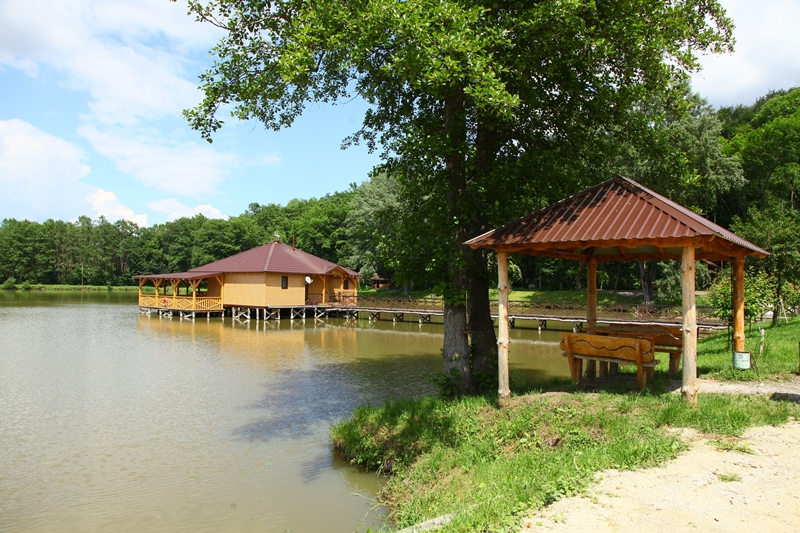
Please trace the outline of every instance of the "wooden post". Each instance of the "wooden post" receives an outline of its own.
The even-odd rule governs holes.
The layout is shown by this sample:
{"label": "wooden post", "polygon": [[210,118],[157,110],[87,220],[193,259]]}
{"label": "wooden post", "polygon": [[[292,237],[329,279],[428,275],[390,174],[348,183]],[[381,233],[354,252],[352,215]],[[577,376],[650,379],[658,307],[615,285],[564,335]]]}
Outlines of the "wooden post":
{"label": "wooden post", "polygon": [[696,383],[697,365],[697,329],[695,295],[695,248],[690,246],[682,249],[681,273],[682,277],[682,301],[683,321],[682,330],[683,354],[682,387],[681,391],[683,398],[691,404],[697,404],[697,387]]}
{"label": "wooden post", "polygon": [[508,279],[508,265],[507,254],[503,252],[497,252],[498,272],[498,292],[499,296],[498,319],[498,378],[499,382],[498,389],[498,405],[501,407],[507,407],[510,403],[510,395],[508,361],[509,332],[508,313],[509,290]]}
{"label": "wooden post", "polygon": [[192,289],[192,310],[195,311],[197,310],[197,288],[203,279],[198,279],[196,280],[190,281]]}
{"label": "wooden post", "polygon": [[[597,288],[596,275],[597,261],[595,256],[591,256],[587,263],[587,328],[589,333],[594,334],[597,322]],[[596,373],[596,362],[593,360],[586,360],[586,373],[587,377],[595,377]],[[605,377],[607,373],[607,364],[601,363],[600,368],[601,377]]]}
{"label": "wooden post", "polygon": [[224,299],[224,274],[220,276],[215,276],[220,285],[220,307],[223,311],[223,317],[224,315],[224,304],[225,300]]}
{"label": "wooden post", "polygon": [[173,309],[177,309],[177,300],[180,282],[180,280],[176,280],[178,281],[173,280],[172,283],[172,288],[173,292],[172,299],[172,307]]}
{"label": "wooden post", "polygon": [[742,256],[738,256],[733,260],[732,279],[733,329],[733,352],[743,352],[745,349],[745,324],[744,301],[744,260]]}

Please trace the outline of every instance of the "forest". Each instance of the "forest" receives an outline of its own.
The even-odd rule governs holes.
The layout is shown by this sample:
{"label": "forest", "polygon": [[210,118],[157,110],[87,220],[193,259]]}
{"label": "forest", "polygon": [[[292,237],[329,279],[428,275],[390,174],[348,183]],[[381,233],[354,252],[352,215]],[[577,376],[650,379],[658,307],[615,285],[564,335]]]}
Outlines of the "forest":
{"label": "forest", "polygon": [[[75,221],[48,220],[43,223],[5,218],[0,226],[0,278],[7,288],[18,284],[133,285],[132,275],[184,271],[261,245],[278,237],[289,243],[292,238],[300,249],[361,272],[366,282],[376,274],[391,280],[397,288],[435,289],[437,281],[433,238],[426,222],[414,208],[414,199],[403,198],[397,179],[379,168],[367,181],[321,198],[295,199],[284,205],[251,203],[245,213],[226,219],[208,219],[201,215],[142,228],[124,219],[114,222],[82,216]],[[800,183],[800,89],[770,92],[749,106],[724,107],[714,111],[699,96],[686,93],[692,109],[687,117],[663,124],[662,143],[646,153],[625,145],[617,149],[607,175],[597,175],[596,182],[619,172],[690,208],[771,252],[769,259],[750,263],[751,277],[767,276],[773,297],[796,299],[793,288],[800,280],[800,219],[797,194]],[[601,288],[643,290],[647,299],[674,299],[679,291],[678,268],[668,262],[645,264],[615,262],[602,265],[597,275]],[[555,290],[581,288],[583,263],[519,256],[512,258],[512,276],[515,287]],[[517,218],[560,197],[533,196],[516,199]],[[700,288],[707,289],[720,265],[702,265],[698,268]]]}

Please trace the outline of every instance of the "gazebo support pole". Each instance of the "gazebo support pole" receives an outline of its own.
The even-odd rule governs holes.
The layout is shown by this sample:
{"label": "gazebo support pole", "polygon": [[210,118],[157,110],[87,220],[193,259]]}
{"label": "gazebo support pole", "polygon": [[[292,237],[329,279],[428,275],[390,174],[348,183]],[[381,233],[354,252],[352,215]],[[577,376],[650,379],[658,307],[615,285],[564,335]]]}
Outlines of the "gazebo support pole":
{"label": "gazebo support pole", "polygon": [[689,246],[682,249],[681,273],[682,277],[682,300],[683,322],[682,329],[683,353],[682,386],[681,392],[684,400],[692,404],[697,404],[697,386],[696,382],[697,366],[697,329],[695,295],[695,250],[693,246]]}
{"label": "gazebo support pole", "polygon": [[[589,333],[593,334],[597,324],[597,283],[596,279],[597,265],[597,261],[595,256],[591,256],[588,260],[587,265],[587,328]],[[586,360],[586,375],[593,378],[596,374],[596,362],[592,360]],[[608,365],[600,363],[600,377],[606,377]]]}
{"label": "gazebo support pole", "polygon": [[499,297],[498,314],[498,403],[499,407],[507,407],[510,403],[510,395],[508,361],[509,333],[508,308],[509,295],[508,274],[508,263],[507,254],[503,252],[497,252],[498,274],[498,293]]}
{"label": "gazebo support pole", "polygon": [[744,260],[742,256],[734,257],[732,275],[733,323],[733,352],[744,352],[745,348],[745,323],[744,300]]}

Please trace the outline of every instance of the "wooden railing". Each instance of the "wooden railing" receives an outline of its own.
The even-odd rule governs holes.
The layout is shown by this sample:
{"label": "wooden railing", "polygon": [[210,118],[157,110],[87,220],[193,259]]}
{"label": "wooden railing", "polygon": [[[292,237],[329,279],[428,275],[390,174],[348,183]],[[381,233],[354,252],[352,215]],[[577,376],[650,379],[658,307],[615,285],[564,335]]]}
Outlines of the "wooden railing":
{"label": "wooden railing", "polygon": [[[332,307],[378,311],[441,314],[444,310],[444,301],[440,298],[393,298],[359,297],[348,290],[326,294],[324,304],[322,294],[309,294],[305,305],[326,305]],[[608,306],[598,306],[598,319],[603,320],[623,320],[633,322],[654,322],[679,323],[682,313],[682,307],[673,305],[639,304],[616,304]],[[569,318],[577,320],[585,319],[587,314],[586,304],[570,303],[509,301],[509,316],[520,318],[528,316],[532,318]],[[188,311],[219,311],[223,309],[221,297],[197,297],[194,301],[191,296],[140,295],[139,306],[144,307]],[[713,308],[709,306],[697,306],[697,320],[702,324],[721,325],[723,321],[713,316]],[[490,305],[490,311],[495,316],[498,311],[498,303],[494,300]]]}
{"label": "wooden railing", "polygon": [[326,298],[325,305],[333,307],[358,307],[360,300],[354,291],[348,291],[338,290],[333,293],[326,294]]}
{"label": "wooden railing", "polygon": [[[340,296],[333,302],[328,303],[333,306],[378,311],[442,313],[444,309],[444,301],[439,298],[423,298],[419,299],[403,298],[388,298]],[[672,323],[679,322],[682,315],[682,306],[654,304],[616,304],[607,306],[598,306],[598,318],[648,322],[665,322]],[[575,303],[510,301],[508,312],[513,317],[569,317],[578,320],[587,317],[587,304]],[[714,324],[722,324],[721,320],[713,316],[713,308],[709,306],[697,306],[697,318],[701,323]],[[498,312],[498,301],[491,301],[490,310],[495,316]]]}
{"label": "wooden railing", "polygon": [[143,307],[185,311],[221,311],[223,308],[221,297],[199,297],[193,298],[192,296],[152,295],[141,295],[139,298],[139,306]]}

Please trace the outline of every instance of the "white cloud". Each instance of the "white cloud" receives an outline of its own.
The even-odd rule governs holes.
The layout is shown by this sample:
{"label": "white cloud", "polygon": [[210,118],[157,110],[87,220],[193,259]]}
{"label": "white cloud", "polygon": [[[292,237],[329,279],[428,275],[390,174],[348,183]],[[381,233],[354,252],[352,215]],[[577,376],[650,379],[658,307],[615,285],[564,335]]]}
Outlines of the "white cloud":
{"label": "white cloud", "polygon": [[737,42],[734,53],[721,56],[708,55],[700,59],[704,69],[693,77],[693,89],[709,99],[714,106],[749,105],[771,90],[786,89],[800,85],[800,33],[797,29],[800,25],[800,3],[795,0],[764,0],[757,2],[750,0],[720,0],[735,24],[734,36]]}
{"label": "white cloud", "polygon": [[90,187],[79,181],[90,173],[90,167],[83,163],[84,155],[81,149],[65,140],[45,132],[24,121],[14,119],[5,121],[0,120],[0,191],[0,218],[31,218],[37,220],[52,218],[71,219],[83,214],[82,210],[88,208],[84,200]]}
{"label": "white cloud", "polygon": [[201,214],[207,218],[222,219],[228,219],[220,210],[210,205],[199,205],[193,208],[189,207],[177,200],[171,198],[158,200],[149,203],[148,206],[153,211],[166,214],[169,222],[184,217],[192,217],[196,215]]}
{"label": "white cloud", "polygon": [[89,126],[80,128],[79,133],[87,138],[97,152],[112,159],[119,170],[133,176],[145,186],[175,194],[198,197],[215,193],[225,173],[236,162],[234,157],[216,151],[206,143],[182,142],[162,139],[159,132],[149,131],[136,134],[131,130],[119,129],[102,131]]}
{"label": "white cloud", "polygon": [[0,5],[0,63],[22,70],[33,76],[45,65],[64,75],[64,83],[72,88],[87,91],[90,95],[88,120],[105,124],[136,124],[145,119],[169,116],[178,117],[180,111],[199,100],[194,72],[197,67],[190,58],[194,52],[207,51],[219,35],[210,24],[199,24],[186,14],[186,6],[163,0],[71,0],[67,2],[53,2],[46,0],[4,0]]}
{"label": "white cloud", "polygon": [[86,197],[86,201],[91,205],[95,212],[95,218],[102,216],[112,222],[121,219],[127,220],[136,223],[138,226],[143,227],[148,225],[148,218],[146,214],[141,214],[137,215],[133,210],[121,204],[118,199],[115,193],[98,188],[93,193]]}

